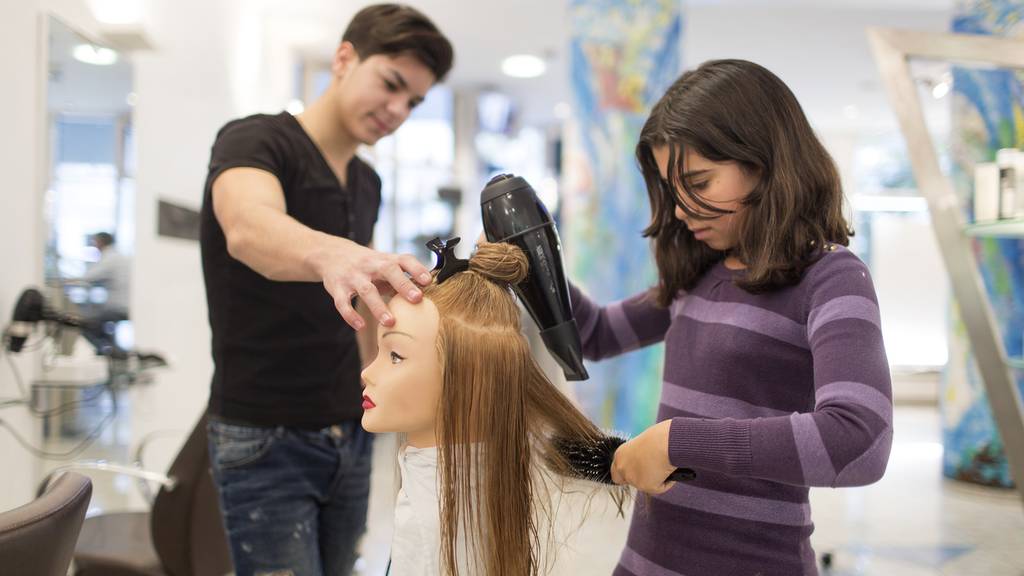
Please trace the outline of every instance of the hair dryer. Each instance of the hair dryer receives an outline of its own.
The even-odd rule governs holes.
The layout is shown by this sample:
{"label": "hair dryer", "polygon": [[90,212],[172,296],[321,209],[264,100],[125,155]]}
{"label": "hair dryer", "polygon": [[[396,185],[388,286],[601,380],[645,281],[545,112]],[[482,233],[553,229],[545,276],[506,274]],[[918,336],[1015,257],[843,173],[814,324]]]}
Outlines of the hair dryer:
{"label": "hair dryer", "polygon": [[80,320],[74,317],[58,313],[48,308],[41,292],[33,288],[28,288],[23,291],[17,302],[12,316],[12,320],[5,332],[7,339],[7,349],[13,353],[19,353],[23,348],[28,337],[37,323],[43,321],[49,321],[66,326],[77,327],[81,325]]}
{"label": "hair dryer", "polygon": [[562,368],[568,380],[586,380],[589,376],[583,364],[580,338],[571,307],[567,282],[564,274],[559,237],[548,211],[525,178],[502,174],[491,179],[481,193],[482,220],[487,240],[491,242],[508,242],[521,248],[529,260],[528,278],[513,288],[538,326],[544,343]]}

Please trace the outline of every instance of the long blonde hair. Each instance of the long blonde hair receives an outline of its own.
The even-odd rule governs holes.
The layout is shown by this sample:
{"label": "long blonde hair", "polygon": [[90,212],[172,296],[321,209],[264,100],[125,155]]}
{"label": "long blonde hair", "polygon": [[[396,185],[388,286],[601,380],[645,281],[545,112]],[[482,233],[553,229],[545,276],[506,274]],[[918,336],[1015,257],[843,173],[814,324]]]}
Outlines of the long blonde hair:
{"label": "long blonde hair", "polygon": [[[528,265],[525,255],[517,247],[502,243],[482,243],[470,259],[470,269],[424,289],[424,295],[436,305],[440,318],[437,344],[443,372],[443,387],[437,423],[440,492],[441,560],[443,573],[458,576],[459,530],[467,547],[465,556],[478,564],[477,569],[488,576],[533,576],[542,572],[539,550],[544,543],[538,523],[538,508],[551,509],[545,505],[542,480],[568,474],[569,467],[550,442],[554,437],[585,441],[597,439],[602,433],[544,375],[532,358],[520,325],[520,312],[510,287],[526,278]],[[612,489],[621,511],[624,489]]]}

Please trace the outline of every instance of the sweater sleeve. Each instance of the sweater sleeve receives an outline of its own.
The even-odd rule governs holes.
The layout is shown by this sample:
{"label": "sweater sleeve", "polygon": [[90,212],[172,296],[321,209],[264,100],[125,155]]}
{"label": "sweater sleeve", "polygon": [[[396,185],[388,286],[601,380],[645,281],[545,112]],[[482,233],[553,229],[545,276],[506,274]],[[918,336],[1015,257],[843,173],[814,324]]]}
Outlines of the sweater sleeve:
{"label": "sweater sleeve", "polygon": [[584,357],[590,360],[598,360],[614,356],[662,341],[671,321],[670,309],[658,306],[652,290],[645,291],[620,301],[602,307],[594,303],[577,287],[570,283],[569,287],[571,303],[582,343]]}
{"label": "sweater sleeve", "polygon": [[891,381],[882,339],[877,298],[866,266],[850,252],[842,252],[827,266],[808,272],[807,316],[806,331],[813,362],[814,408],[812,412],[753,419],[727,419],[673,418],[670,431],[669,456],[673,465],[700,468],[731,475],[753,477],[794,485],[835,487],[868,485],[880,479],[885,471],[892,443],[892,406]]}

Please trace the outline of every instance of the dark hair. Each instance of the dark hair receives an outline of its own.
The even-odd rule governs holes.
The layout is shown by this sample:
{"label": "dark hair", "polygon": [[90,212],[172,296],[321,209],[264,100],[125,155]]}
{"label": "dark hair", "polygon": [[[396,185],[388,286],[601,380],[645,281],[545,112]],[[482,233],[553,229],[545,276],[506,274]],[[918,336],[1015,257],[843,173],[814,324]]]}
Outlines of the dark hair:
{"label": "dark hair", "polygon": [[[852,233],[842,213],[843,192],[835,164],[814,133],[794,95],[778,77],[760,65],[744,60],[708,61],[677,79],[654,107],[641,132],[635,154],[647,186],[652,216],[643,236],[652,238],[659,275],[658,302],[667,306],[680,290],[690,290],[707,270],[727,255],[700,242],[674,214],[677,186],[704,214],[728,212],[712,206],[691,189],[683,177],[686,146],[713,162],[735,161],[747,172],[758,176],[758,183],[744,201],[737,223],[737,244],[732,250],[748,269],[735,283],[753,294],[797,284],[806,268],[814,262],[829,243],[847,245]],[[664,146],[669,148],[668,182],[662,181],[652,150]],[[686,203],[678,204],[693,215]]]}
{"label": "dark hair", "polygon": [[105,232],[99,232],[92,235],[91,238],[93,243],[97,244],[97,247],[105,247],[113,245],[115,242],[114,236],[112,234]]}
{"label": "dark hair", "polygon": [[425,15],[412,7],[396,4],[375,4],[362,9],[352,19],[342,37],[342,41],[350,42],[363,60],[377,54],[394,56],[406,53],[416,58],[432,71],[437,82],[441,82],[450,70],[453,62],[453,49],[449,41]]}

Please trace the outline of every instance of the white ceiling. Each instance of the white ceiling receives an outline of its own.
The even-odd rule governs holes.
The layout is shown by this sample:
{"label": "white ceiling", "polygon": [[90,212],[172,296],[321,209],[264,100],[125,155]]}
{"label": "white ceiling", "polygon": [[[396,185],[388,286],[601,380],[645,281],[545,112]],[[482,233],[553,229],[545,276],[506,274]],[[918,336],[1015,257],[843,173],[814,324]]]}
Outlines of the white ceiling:
{"label": "white ceiling", "polygon": [[[816,125],[830,129],[858,129],[870,124],[893,125],[865,36],[866,26],[883,26],[939,31],[948,30],[954,0],[692,0],[686,2],[683,62],[687,68],[711,58],[745,58],[761,63],[781,76],[796,93]],[[406,0],[410,4],[426,12],[453,41],[457,60],[448,80],[449,85],[497,87],[511,94],[519,101],[526,121],[551,122],[555,103],[570,100],[567,49],[568,42],[567,3],[547,0]],[[307,53],[329,58],[344,25],[368,1],[304,0],[262,0],[264,20],[278,32],[274,36]],[[530,80],[508,78],[499,73],[500,62],[505,56],[525,52],[546,56],[550,69],[545,76]],[[848,117],[848,106],[857,107],[857,118]]]}
{"label": "white ceiling", "polygon": [[[685,2],[684,67],[691,67],[711,58],[746,58],[765,65],[790,85],[820,130],[860,130],[872,126],[894,127],[864,32],[869,25],[939,31],[948,30],[954,0],[691,0]],[[507,92],[519,102],[524,122],[552,122],[556,103],[572,101],[569,93],[567,0],[405,0],[428,14],[452,40],[457,57],[448,85],[494,88]],[[279,83],[290,75],[286,55],[304,54],[318,58],[329,58],[345,25],[356,11],[372,2],[365,0],[235,0],[236,17],[254,22],[246,42],[274,58],[262,59],[252,51],[241,49],[241,62],[258,71],[253,88]],[[500,74],[500,61],[508,55],[525,52],[543,55],[548,61],[548,74],[536,79],[512,79]],[[61,47],[56,54],[59,67],[71,71],[77,64],[63,56],[67,49]],[[122,84],[107,81],[106,85],[117,88],[123,100]],[[266,71],[269,67],[283,69],[276,76]],[[850,106],[857,109],[857,117],[848,117]],[[72,39],[58,36],[57,40],[66,45]]]}

